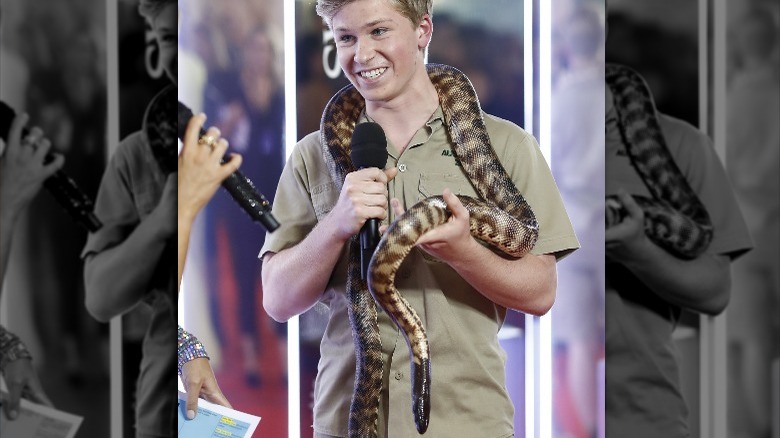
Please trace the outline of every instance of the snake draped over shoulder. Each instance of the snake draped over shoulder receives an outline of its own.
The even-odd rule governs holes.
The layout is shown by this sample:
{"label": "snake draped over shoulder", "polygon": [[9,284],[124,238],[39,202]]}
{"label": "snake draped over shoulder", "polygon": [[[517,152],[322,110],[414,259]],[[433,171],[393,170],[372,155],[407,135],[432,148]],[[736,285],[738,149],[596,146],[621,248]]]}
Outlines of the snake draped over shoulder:
{"label": "snake draped over shoulder", "polygon": [[[385,310],[405,336],[411,354],[413,415],[418,432],[423,434],[427,430],[430,412],[431,359],[426,333],[419,316],[394,286],[395,273],[421,235],[447,221],[451,214],[441,196],[433,196],[416,203],[392,223],[382,237],[369,266],[368,282],[361,280],[359,257],[359,240],[355,237],[349,242],[349,263],[347,284],[348,310],[355,345],[356,374],[348,426],[350,438],[375,436],[383,369],[376,303]],[[429,76],[438,93],[447,132],[454,146],[454,153],[481,199],[457,195],[469,212],[471,235],[513,257],[521,257],[534,248],[538,235],[538,224],[533,212],[501,164],[490,143],[477,96],[468,78],[454,67],[431,64],[427,66]],[[323,114],[320,133],[324,157],[334,183],[340,189],[347,174],[356,170],[350,159],[350,145],[352,132],[365,106],[363,98],[351,84],[337,93],[327,105]]]}
{"label": "snake draped over shoulder", "polygon": [[[607,85],[612,93],[621,135],[631,162],[653,197],[633,196],[644,212],[645,222],[645,234],[655,243],[670,253],[682,259],[694,259],[708,248],[713,236],[713,228],[707,211],[675,162],[667,146],[661,130],[652,96],[642,77],[632,69],[621,65],[607,64],[605,70]],[[626,214],[615,196],[607,197],[605,221],[607,228],[620,222]]]}

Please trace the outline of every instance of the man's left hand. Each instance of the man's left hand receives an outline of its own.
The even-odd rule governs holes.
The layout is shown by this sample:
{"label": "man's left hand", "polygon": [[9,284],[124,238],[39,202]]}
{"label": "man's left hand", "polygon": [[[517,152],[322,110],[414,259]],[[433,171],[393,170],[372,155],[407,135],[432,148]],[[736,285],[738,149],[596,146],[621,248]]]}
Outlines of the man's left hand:
{"label": "man's left hand", "polygon": [[[470,246],[477,242],[471,236],[469,223],[470,215],[468,211],[457,196],[449,189],[444,189],[442,195],[451,214],[447,222],[423,234],[415,244],[432,256],[445,262],[449,262],[468,252]],[[396,218],[405,212],[396,198],[390,201]]]}
{"label": "man's left hand", "polygon": [[621,260],[627,258],[635,258],[648,242],[644,228],[644,212],[632,196],[626,192],[621,190],[618,194],[619,199],[623,207],[627,213],[621,222],[605,230],[605,248],[607,257],[616,260]]}

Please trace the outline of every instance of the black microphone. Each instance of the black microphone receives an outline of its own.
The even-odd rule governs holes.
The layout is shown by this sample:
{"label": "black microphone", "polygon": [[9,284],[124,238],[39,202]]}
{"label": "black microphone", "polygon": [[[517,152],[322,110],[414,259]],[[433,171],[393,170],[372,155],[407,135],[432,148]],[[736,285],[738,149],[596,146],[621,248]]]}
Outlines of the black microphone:
{"label": "black microphone", "polygon": [[[44,181],[43,185],[60,205],[67,211],[74,221],[85,227],[89,232],[94,232],[101,228],[102,224],[93,213],[93,202],[77,185],[72,179],[60,169]],[[8,141],[11,124],[16,115],[14,110],[4,102],[0,101],[0,136],[4,141]],[[54,160],[54,155],[48,152],[44,160],[44,165]],[[29,131],[26,127],[22,129],[22,138],[29,135]]]}
{"label": "black microphone", "polygon": [[[365,122],[356,125],[351,140],[351,160],[356,169],[360,169],[376,167],[383,170],[387,162],[387,142],[385,134],[382,128],[379,124],[371,122]],[[380,240],[379,229],[379,218],[369,218],[364,224],[359,233],[361,253],[361,278],[366,281],[369,262]]]}
{"label": "black microphone", "polygon": [[[258,222],[262,225],[270,232],[275,231],[280,225],[271,212],[271,206],[269,202],[255,187],[251,180],[238,170],[230,175],[227,179],[223,181],[222,186],[230,193],[233,198],[249,215],[253,221]],[[178,136],[183,142],[188,121],[193,117],[193,113],[187,106],[178,101]],[[206,136],[206,131],[200,127],[199,137]],[[223,164],[230,158],[226,156],[220,160]]]}

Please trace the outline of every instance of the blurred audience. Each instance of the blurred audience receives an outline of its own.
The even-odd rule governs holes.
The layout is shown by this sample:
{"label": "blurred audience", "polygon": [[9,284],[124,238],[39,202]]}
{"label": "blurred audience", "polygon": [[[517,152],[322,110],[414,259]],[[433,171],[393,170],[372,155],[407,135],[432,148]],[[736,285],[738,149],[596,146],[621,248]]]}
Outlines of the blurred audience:
{"label": "blurred audience", "polygon": [[751,9],[732,21],[730,26],[731,58],[727,113],[727,168],[756,246],[754,250],[733,265],[733,282],[736,293],[732,294],[728,317],[729,353],[729,394],[732,400],[729,418],[729,436],[740,438],[763,438],[769,436],[771,421],[771,362],[778,357],[778,336],[780,325],[780,279],[777,248],[780,243],[780,180],[777,175],[780,165],[780,66],[778,60],[778,26],[770,10]]}
{"label": "blurred audience", "polygon": [[604,171],[604,25],[595,5],[587,3],[572,9],[555,28],[554,45],[559,65],[552,92],[552,109],[551,166],[559,188],[569,211],[582,248],[559,265],[558,297],[552,310],[554,327],[553,334],[556,373],[554,423],[557,436],[584,438],[594,436],[597,424],[597,364],[604,356]]}

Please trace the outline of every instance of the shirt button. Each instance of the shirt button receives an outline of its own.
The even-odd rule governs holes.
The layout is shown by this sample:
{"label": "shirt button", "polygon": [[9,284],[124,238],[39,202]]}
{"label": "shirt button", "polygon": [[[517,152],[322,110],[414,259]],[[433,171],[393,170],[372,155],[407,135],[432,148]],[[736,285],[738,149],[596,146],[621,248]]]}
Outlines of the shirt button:
{"label": "shirt button", "polygon": [[403,376],[403,373],[401,371],[397,371],[395,374],[395,379],[397,380],[401,380]]}
{"label": "shirt button", "polygon": [[405,164],[401,164],[398,166],[398,170],[401,172],[405,172],[406,170],[406,166]]}

